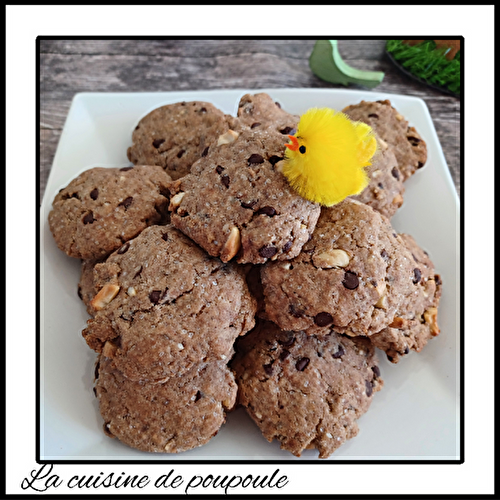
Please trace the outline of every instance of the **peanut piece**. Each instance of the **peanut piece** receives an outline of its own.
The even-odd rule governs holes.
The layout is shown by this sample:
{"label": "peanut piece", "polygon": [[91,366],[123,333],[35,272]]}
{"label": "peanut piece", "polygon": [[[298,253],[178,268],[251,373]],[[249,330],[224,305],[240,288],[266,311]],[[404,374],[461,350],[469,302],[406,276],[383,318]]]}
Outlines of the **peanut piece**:
{"label": "peanut piece", "polygon": [[399,317],[395,317],[391,324],[389,324],[389,327],[399,329],[403,329],[407,324],[407,320],[403,318]]}
{"label": "peanut piece", "polygon": [[402,198],[401,194],[397,194],[394,198],[392,202],[392,203],[398,205],[396,206],[401,206],[403,203],[403,196]]}
{"label": "peanut piece", "polygon": [[221,252],[220,258],[223,262],[227,262],[233,258],[238,252],[241,246],[241,235],[239,230],[237,227],[233,227],[231,230],[227,240]]}
{"label": "peanut piece", "polygon": [[109,341],[106,341],[103,348],[102,353],[105,357],[109,358],[113,358],[115,355],[118,348],[115,344]]}
{"label": "peanut piece", "polygon": [[224,144],[228,144],[233,142],[238,138],[239,134],[236,132],[232,130],[228,130],[227,132],[219,136],[217,146],[219,146]]}
{"label": "peanut piece", "polygon": [[379,294],[379,298],[376,304],[375,303],[375,307],[385,309],[387,309],[388,303],[387,305],[386,286],[386,282],[384,281],[380,281],[377,286],[376,289]]}
{"label": "peanut piece", "polygon": [[342,268],[346,267],[349,263],[350,259],[348,254],[344,250],[338,249],[333,249],[325,251],[319,254],[313,255],[313,262],[316,267],[327,268],[341,267]]}
{"label": "peanut piece", "polygon": [[440,330],[437,323],[437,308],[435,307],[430,307],[429,309],[424,312],[424,316],[425,322],[429,324],[430,325],[430,329],[433,336],[437,336],[440,332]]}
{"label": "peanut piece", "polygon": [[185,192],[179,192],[170,199],[169,210],[171,211],[175,211],[180,205],[183,198],[185,194]]}
{"label": "peanut piece", "polygon": [[398,121],[402,121],[404,119],[402,115],[398,113],[396,116],[396,118]]}
{"label": "peanut piece", "polygon": [[97,311],[101,310],[111,302],[119,292],[120,288],[118,285],[110,284],[105,284],[92,300],[90,305]]}
{"label": "peanut piece", "polygon": [[384,150],[388,149],[388,144],[384,140],[379,138],[379,140],[378,141],[380,146],[382,150]]}
{"label": "peanut piece", "polygon": [[275,164],[275,171],[280,172],[282,172],[285,164],[285,162],[283,159]]}

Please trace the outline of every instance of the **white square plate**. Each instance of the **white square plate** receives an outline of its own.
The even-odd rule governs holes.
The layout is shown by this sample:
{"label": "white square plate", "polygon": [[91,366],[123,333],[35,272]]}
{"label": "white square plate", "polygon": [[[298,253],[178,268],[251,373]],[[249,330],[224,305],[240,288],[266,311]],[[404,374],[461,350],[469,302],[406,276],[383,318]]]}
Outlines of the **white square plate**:
{"label": "white square plate", "polygon": [[459,285],[459,201],[427,107],[421,99],[406,96],[348,90],[284,89],[150,93],[77,94],[72,103],[54,160],[40,212],[41,243],[40,340],[40,459],[48,461],[84,460],[317,460],[317,450],[306,450],[300,459],[280,449],[278,442],[268,443],[242,408],[230,414],[219,434],[203,447],[179,454],[152,454],[140,452],[104,435],[97,402],[92,389],[95,354],[86,345],[81,335],[88,316],[76,293],[80,272],[80,261],[66,256],[57,248],[50,232],[47,219],[54,196],[82,171],[94,166],[121,166],[129,164],[125,151],[131,143],[131,134],[139,119],[157,106],[181,101],[201,100],[210,102],[226,113],[235,115],[240,97],[246,93],[267,92],[289,112],[299,114],[314,106],[340,109],[363,99],[371,101],[388,98],[419,132],[428,144],[428,162],[406,184],[405,203],[392,220],[397,231],[410,233],[429,254],[443,280],[443,292],[439,313],[440,335],[429,343],[420,354],[412,353],[393,366],[380,351],[381,371],[386,386],[376,395],[370,409],[359,421],[360,433],[336,451],[329,460],[459,460],[460,436],[459,388],[460,384]]}

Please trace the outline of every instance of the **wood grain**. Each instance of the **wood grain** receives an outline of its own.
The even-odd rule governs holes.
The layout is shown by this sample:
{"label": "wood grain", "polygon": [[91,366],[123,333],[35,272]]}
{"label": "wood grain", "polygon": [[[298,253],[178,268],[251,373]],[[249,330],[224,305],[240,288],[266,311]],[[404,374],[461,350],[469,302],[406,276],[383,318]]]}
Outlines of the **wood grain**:
{"label": "wood grain", "polygon": [[[265,88],[346,88],[322,81],[311,72],[308,63],[315,41],[310,40],[73,40],[40,40],[40,200],[42,198],[59,139],[74,95],[79,92],[138,92],[246,88],[255,90]],[[400,72],[385,55],[385,40],[340,40],[339,45],[341,56],[355,68],[385,72],[384,81],[373,91],[411,95],[424,99],[429,109],[459,196],[460,194],[460,103],[458,99],[422,85]],[[348,88],[367,90],[363,87],[353,85]]]}

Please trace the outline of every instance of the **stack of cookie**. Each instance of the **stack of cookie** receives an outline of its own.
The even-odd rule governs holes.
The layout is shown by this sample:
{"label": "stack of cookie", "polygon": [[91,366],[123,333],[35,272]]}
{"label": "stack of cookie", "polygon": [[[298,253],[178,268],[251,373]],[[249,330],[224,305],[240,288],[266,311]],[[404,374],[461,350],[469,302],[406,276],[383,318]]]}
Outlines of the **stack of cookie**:
{"label": "stack of cookie", "polygon": [[394,364],[411,350],[420,351],[430,338],[438,334],[437,311],[442,285],[428,256],[409,235],[397,235],[388,220],[403,203],[404,181],[426,162],[425,142],[388,101],[358,104],[344,109],[353,119],[368,122],[377,134],[379,150],[369,171],[370,183],[362,193],[327,209],[297,196],[280,171],[289,134],[293,134],[300,118],[285,111],[264,93],[242,97],[236,118],[226,115],[207,102],[186,102],[160,107],[143,118],[134,130],[128,157],[135,166],[122,169],[92,169],[80,175],[57,195],[48,220],[58,246],[71,256],[83,259],[79,293],[91,317],[83,334],[88,345],[98,353],[95,388],[106,433],[137,449],[156,452],[181,452],[204,444],[217,433],[236,401],[243,405],[269,441],[279,439],[281,447],[299,456],[305,448],[318,448],[320,458],[325,458],[358,432],[357,419],[367,411],[374,394],[383,386],[375,347],[383,350]]}

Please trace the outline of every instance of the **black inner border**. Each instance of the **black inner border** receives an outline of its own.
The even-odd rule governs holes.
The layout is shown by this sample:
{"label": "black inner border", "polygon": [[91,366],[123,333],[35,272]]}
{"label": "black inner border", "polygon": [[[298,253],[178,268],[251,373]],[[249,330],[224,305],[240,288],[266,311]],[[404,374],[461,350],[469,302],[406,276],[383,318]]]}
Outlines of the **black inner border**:
{"label": "black inner border", "polygon": [[[396,464],[434,464],[438,465],[461,464],[465,462],[464,449],[464,333],[463,329],[464,319],[463,304],[464,278],[464,225],[463,206],[460,211],[460,271],[461,275],[460,292],[460,446],[460,459],[454,460],[337,460],[333,461],[323,460],[292,461],[266,460],[155,460],[57,460],[49,461],[40,459],[40,308],[41,285],[40,274],[40,209],[41,203],[39,191],[40,177],[40,40],[169,40],[173,37],[152,36],[128,37],[101,36],[97,37],[59,36],[39,36],[36,40],[36,102],[37,106],[36,115],[36,133],[37,147],[36,170],[36,229],[37,233],[36,266],[37,271],[36,282],[36,293],[37,297],[36,308],[37,329],[36,334],[36,382],[37,386],[36,413],[36,454],[34,458],[38,464],[122,464],[135,465],[150,464],[161,465],[168,464],[172,465],[201,464],[256,464],[283,465],[308,464],[340,465],[371,464],[375,465]],[[462,67],[461,80],[462,92],[460,98],[461,105],[460,128],[461,137],[460,166],[461,178],[463,178],[464,166],[464,111],[463,107],[464,83],[464,70]],[[379,40],[381,37],[336,37],[340,40]],[[464,38],[459,36],[448,36],[448,39],[461,39],[461,48],[462,66],[465,61]],[[252,39],[281,39],[288,40],[292,37],[256,37]],[[174,37],[180,40],[198,40],[204,37]],[[465,187],[461,186],[460,202],[463,203]],[[377,498],[391,497],[395,495],[371,495]],[[245,39],[245,37],[234,36],[230,39]],[[349,495],[353,498],[361,498],[361,495]],[[208,39],[226,38],[228,37],[209,37]],[[61,495],[43,495],[56,498]],[[454,498],[453,494],[440,496]],[[412,497],[418,497],[422,495],[406,495]],[[157,495],[143,495],[152,498]],[[330,37],[313,37],[317,39]],[[307,39],[312,39],[312,37],[301,37]]]}

